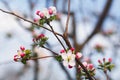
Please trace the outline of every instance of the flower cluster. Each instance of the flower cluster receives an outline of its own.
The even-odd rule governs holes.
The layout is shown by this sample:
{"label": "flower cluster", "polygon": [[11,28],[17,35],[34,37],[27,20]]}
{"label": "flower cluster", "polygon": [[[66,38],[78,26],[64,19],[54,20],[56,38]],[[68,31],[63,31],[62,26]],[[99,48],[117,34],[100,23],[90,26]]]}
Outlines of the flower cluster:
{"label": "flower cluster", "polygon": [[68,49],[67,51],[63,50],[60,51],[61,54],[60,55],[64,66],[69,66],[67,67],[72,68],[74,65],[75,67],[75,58],[78,59],[80,59],[82,56],[83,55],[79,52],[78,52],[75,54],[74,48],[70,48],[72,49]]}
{"label": "flower cluster", "polygon": [[55,19],[56,19],[57,10],[55,10],[57,9],[53,6],[49,7],[48,9],[46,8],[42,11],[38,11],[40,10],[36,11],[36,15],[40,16],[39,17],[39,19],[34,19],[35,22],[39,22],[40,25],[44,25],[42,24],[47,23]]}
{"label": "flower cluster", "polygon": [[16,55],[14,55],[14,61],[17,62],[23,62],[21,63],[26,64],[26,61],[30,59],[31,58],[31,54],[32,52],[28,49],[24,49],[26,48],[22,46],[21,45],[20,50],[18,50]]}
{"label": "flower cluster", "polygon": [[105,58],[103,58],[103,62],[100,60],[98,60],[99,65],[98,69],[100,69],[104,71],[108,71],[107,70],[111,71],[113,69],[114,65],[115,64],[110,63],[112,62],[112,58],[109,58],[107,62]]}
{"label": "flower cluster", "polygon": [[[87,70],[90,75],[93,76],[95,75],[95,69],[93,65],[93,64],[85,62],[82,63]],[[88,78],[86,74],[83,69],[82,69],[80,65],[79,64],[78,68],[81,76],[85,76],[86,80]]]}
{"label": "flower cluster", "polygon": [[46,42],[48,40],[48,36],[47,38],[44,34],[40,34],[34,38],[33,39],[33,43],[34,41],[35,45],[43,46]]}
{"label": "flower cluster", "polygon": [[102,52],[104,48],[104,46],[100,44],[97,44],[94,46],[94,50],[95,48],[98,52]]}

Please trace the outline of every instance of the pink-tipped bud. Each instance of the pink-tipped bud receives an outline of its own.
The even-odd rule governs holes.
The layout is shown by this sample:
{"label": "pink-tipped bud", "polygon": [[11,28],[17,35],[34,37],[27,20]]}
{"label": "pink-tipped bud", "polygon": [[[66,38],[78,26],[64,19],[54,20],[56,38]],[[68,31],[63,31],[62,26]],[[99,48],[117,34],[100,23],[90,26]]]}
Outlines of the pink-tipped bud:
{"label": "pink-tipped bud", "polygon": [[19,55],[23,58],[25,55],[26,54],[22,53]]}
{"label": "pink-tipped bud", "polygon": [[51,16],[53,14],[53,10],[50,8],[49,7],[48,11]]}
{"label": "pink-tipped bud", "polygon": [[102,64],[101,60],[98,60],[98,63],[101,64]]}
{"label": "pink-tipped bud", "polygon": [[35,42],[35,39],[33,37],[32,41]]}
{"label": "pink-tipped bud", "polygon": [[76,49],[72,48],[69,50],[73,51]]}
{"label": "pink-tipped bud", "polygon": [[14,55],[14,58],[18,57],[18,55]]}
{"label": "pink-tipped bud", "polygon": [[17,63],[18,59],[18,55],[14,55],[14,61],[16,61]]}
{"label": "pink-tipped bud", "polygon": [[34,18],[34,22],[38,22],[39,20],[40,19]]}
{"label": "pink-tipped bud", "polygon": [[24,51],[25,49],[25,47],[24,46],[20,46],[20,50]]}
{"label": "pink-tipped bud", "polygon": [[66,50],[61,50],[60,53],[64,53],[65,51]]}
{"label": "pink-tipped bud", "polygon": [[36,14],[39,15],[40,13],[39,9],[37,12],[36,10]]}
{"label": "pink-tipped bud", "polygon": [[87,62],[86,62],[81,63],[85,66],[83,67],[87,67],[88,63],[87,65]]}
{"label": "pink-tipped bud", "polygon": [[40,18],[44,18],[45,17],[44,13],[41,13],[39,14]]}
{"label": "pink-tipped bud", "polygon": [[41,34],[36,38],[40,39],[46,36],[43,34]]}
{"label": "pink-tipped bud", "polygon": [[109,58],[108,61],[111,62],[112,62],[112,58]]}
{"label": "pink-tipped bud", "polygon": [[69,68],[72,68],[74,66],[68,65]]}
{"label": "pink-tipped bud", "polygon": [[14,61],[17,62],[18,61],[17,58],[14,57]]}
{"label": "pink-tipped bud", "polygon": [[76,58],[79,59],[82,57],[82,54],[79,52],[76,53]]}
{"label": "pink-tipped bud", "polygon": [[93,64],[88,64],[88,69],[91,70],[93,69]]}
{"label": "pink-tipped bud", "polygon": [[103,62],[105,62],[105,58],[103,58]]}

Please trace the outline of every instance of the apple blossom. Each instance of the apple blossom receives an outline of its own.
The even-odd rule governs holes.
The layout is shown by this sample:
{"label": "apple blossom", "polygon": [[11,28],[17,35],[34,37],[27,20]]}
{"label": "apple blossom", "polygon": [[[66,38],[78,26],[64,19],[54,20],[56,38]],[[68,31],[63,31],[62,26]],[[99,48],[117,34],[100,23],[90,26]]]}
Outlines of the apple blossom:
{"label": "apple blossom", "polygon": [[66,52],[63,51],[61,55],[61,56],[63,60],[63,64],[64,66],[68,66],[70,68],[74,66],[75,66],[75,54],[73,54],[71,50],[69,50]]}

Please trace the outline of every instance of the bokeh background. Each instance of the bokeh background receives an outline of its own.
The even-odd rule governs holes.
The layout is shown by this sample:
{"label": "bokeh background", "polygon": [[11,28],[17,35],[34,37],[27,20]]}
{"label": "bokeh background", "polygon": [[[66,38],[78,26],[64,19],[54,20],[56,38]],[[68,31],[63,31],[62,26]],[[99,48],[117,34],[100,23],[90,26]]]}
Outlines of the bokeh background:
{"label": "bokeh background", "polygon": [[[104,56],[107,60],[109,57],[113,58],[113,63],[115,64],[115,68],[110,72],[108,72],[109,76],[112,80],[120,80],[120,62],[119,64],[120,58],[120,4],[119,6],[120,0],[71,0],[71,13],[69,25],[69,39],[72,44],[75,48],[79,47],[78,51],[82,52],[84,56],[85,57],[81,60],[88,59],[94,64],[94,65],[97,69],[98,62],[97,61],[98,59],[102,59]],[[17,63],[13,61],[13,57],[16,53],[20,46],[22,45],[29,49],[33,49],[34,52],[39,56],[52,55],[50,52],[42,48],[37,48],[39,47],[34,48],[34,50],[32,46],[32,41],[33,33],[30,28],[34,26],[33,25],[16,17],[12,15],[7,14],[0,11],[0,80],[71,80],[76,80],[76,70],[75,68],[69,69],[65,67],[60,63],[59,63],[53,58],[44,59],[32,61],[28,61],[28,64],[24,65],[21,63]],[[44,10],[42,9],[47,8],[50,6],[56,6],[58,13],[58,20],[52,22],[53,27],[56,32],[63,33],[66,24],[67,14],[67,0],[0,0],[0,9],[16,13],[16,14],[21,16],[29,20],[33,21],[33,19],[39,17],[35,15],[36,10]],[[34,28],[34,31],[39,34],[40,33],[44,33],[49,38],[48,42],[46,46],[52,50],[59,53],[59,52],[62,48],[52,33],[41,28],[40,29]],[[96,74],[95,77],[99,80],[105,80],[105,76],[102,71],[98,70],[96,70]],[[101,49],[99,52],[96,48],[96,45],[100,45]],[[65,42],[62,39],[63,43]],[[49,26],[44,25],[47,27]],[[108,7],[108,9],[105,8]]]}

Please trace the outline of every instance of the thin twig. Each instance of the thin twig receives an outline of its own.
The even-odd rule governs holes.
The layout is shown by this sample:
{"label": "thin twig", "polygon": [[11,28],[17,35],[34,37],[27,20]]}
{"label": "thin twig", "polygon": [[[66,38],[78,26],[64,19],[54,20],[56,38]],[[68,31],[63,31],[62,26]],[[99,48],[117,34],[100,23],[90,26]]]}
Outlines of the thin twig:
{"label": "thin twig", "polygon": [[[6,11],[2,9],[0,9],[0,11],[4,12],[5,13],[13,15],[25,21],[35,25],[38,26],[39,26],[51,32],[53,31],[43,26],[31,21],[24,18],[12,12]],[[55,34],[61,36],[62,38],[62,35],[56,32],[54,32]]]}
{"label": "thin twig", "polygon": [[57,57],[55,56],[45,56],[43,57],[36,57],[28,59],[30,60],[34,60],[47,58],[53,57]]}
{"label": "thin twig", "polygon": [[68,0],[68,13],[67,17],[66,26],[64,34],[66,37],[68,33],[68,27],[70,16],[70,0]]}
{"label": "thin twig", "polygon": [[106,77],[106,80],[110,80],[106,70],[105,69],[104,73]]}
{"label": "thin twig", "polygon": [[65,46],[63,44],[56,34],[55,33],[54,29],[53,28],[50,24],[49,22],[48,24],[52,30],[53,33],[62,46],[64,49],[65,50],[66,50]]}
{"label": "thin twig", "polygon": [[55,55],[57,55],[59,54],[55,52],[44,46],[42,46],[42,48],[46,48],[45,49],[50,51],[51,52]]}

